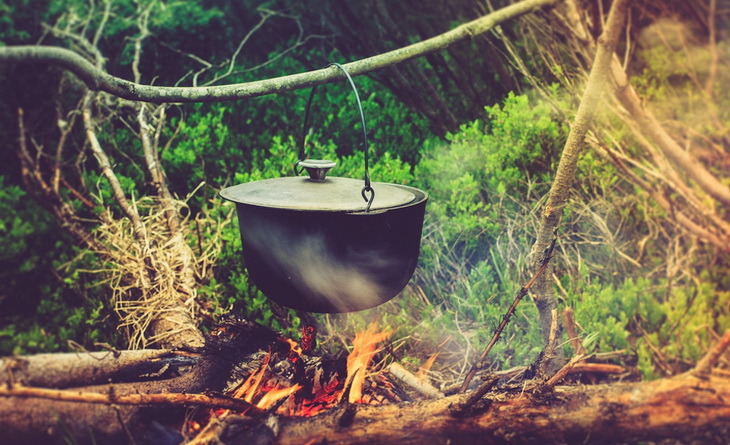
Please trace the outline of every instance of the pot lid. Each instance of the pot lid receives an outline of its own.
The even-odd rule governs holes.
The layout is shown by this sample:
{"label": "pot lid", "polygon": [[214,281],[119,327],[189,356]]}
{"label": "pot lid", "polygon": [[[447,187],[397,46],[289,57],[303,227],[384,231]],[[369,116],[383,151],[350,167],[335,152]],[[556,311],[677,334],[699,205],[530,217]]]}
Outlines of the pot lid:
{"label": "pot lid", "polygon": [[[305,177],[285,177],[262,180],[229,187],[219,192],[223,198],[234,202],[258,206],[297,210],[332,211],[348,211],[353,212],[364,211],[367,205],[362,196],[363,181],[349,178],[329,177],[321,181],[314,181]],[[374,210],[391,208],[410,203],[416,199],[416,195],[406,188],[386,183],[372,182],[371,186],[376,193],[370,209]]]}

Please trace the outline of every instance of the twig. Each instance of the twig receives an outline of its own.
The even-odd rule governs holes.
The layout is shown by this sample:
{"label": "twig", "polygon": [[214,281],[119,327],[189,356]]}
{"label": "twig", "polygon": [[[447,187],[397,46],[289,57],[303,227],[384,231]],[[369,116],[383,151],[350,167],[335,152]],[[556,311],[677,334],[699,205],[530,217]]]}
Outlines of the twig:
{"label": "twig", "polygon": [[587,352],[583,346],[579,336],[576,330],[575,323],[573,317],[573,311],[571,307],[566,307],[563,311],[563,318],[564,326],[575,355],[585,355]]}
{"label": "twig", "polygon": [[577,364],[581,361],[586,359],[585,355],[581,354],[574,357],[546,382],[544,386],[546,388],[551,388],[561,381],[565,376],[569,374],[576,364]]}
{"label": "twig", "polygon": [[692,375],[699,378],[705,379],[709,378],[713,368],[717,363],[722,355],[728,348],[730,345],[730,329],[728,329],[716,345],[711,348],[703,358],[699,361],[691,372]]}
{"label": "twig", "polygon": [[82,403],[116,405],[160,405],[183,406],[200,406],[231,409],[238,411],[245,411],[249,414],[256,415],[262,415],[266,412],[243,400],[222,396],[215,396],[200,394],[168,393],[116,395],[112,393],[106,394],[90,392],[51,389],[14,385],[0,388],[0,397],[38,398]]}
{"label": "twig", "polygon": [[461,387],[459,392],[464,393],[467,389],[477,371],[491,350],[498,340],[504,328],[514,313],[518,304],[527,293],[542,273],[547,267],[550,261],[558,237],[554,236],[552,242],[543,253],[540,266],[533,276],[525,286],[521,288],[507,312],[495,332],[492,338],[481,355],[478,360],[474,362]]}
{"label": "twig", "polygon": [[500,379],[499,376],[493,374],[486,377],[484,382],[474,391],[468,395],[464,401],[453,406],[451,410],[452,415],[456,415],[457,416],[463,414],[471,408],[475,404],[482,399],[485,394],[495,386]]}
{"label": "twig", "polygon": [[399,380],[421,394],[429,398],[443,398],[444,394],[432,385],[420,379],[396,362],[392,362],[386,370]]}

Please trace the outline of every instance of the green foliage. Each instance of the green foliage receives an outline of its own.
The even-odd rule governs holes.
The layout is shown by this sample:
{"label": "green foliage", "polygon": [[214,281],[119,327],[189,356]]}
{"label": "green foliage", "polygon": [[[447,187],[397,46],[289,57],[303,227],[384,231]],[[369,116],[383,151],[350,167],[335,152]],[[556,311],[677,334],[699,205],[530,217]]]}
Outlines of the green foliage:
{"label": "green foliage", "polygon": [[[532,233],[514,227],[524,225],[531,210],[528,204],[547,191],[547,181],[566,133],[549,106],[524,95],[509,94],[503,104],[486,108],[488,118],[462,125],[458,132],[446,135],[446,142],[434,139],[427,142],[423,157],[414,170],[415,182],[430,194],[418,278],[426,293],[441,310],[434,320],[434,330],[441,332],[473,331],[471,338],[472,348],[481,349],[488,342],[521,285],[524,257],[532,243]],[[515,342],[499,342],[492,353],[502,367],[530,361],[542,343],[535,305],[523,303],[503,334],[503,338],[515,338]],[[507,233],[513,238],[511,244],[504,244]],[[516,252],[511,246],[520,246]]]}
{"label": "green foliage", "polygon": [[715,339],[710,336],[710,332],[723,332],[730,328],[730,292],[719,291],[705,274],[705,281],[696,286],[691,283],[671,283],[662,279],[636,278],[628,277],[617,285],[605,284],[593,279],[582,284],[575,280],[576,288],[569,293],[566,303],[575,309],[576,321],[584,330],[590,342],[584,344],[589,352],[605,352],[622,349],[635,355],[637,366],[645,379],[659,377],[665,369],[684,369],[698,360]]}
{"label": "green foliage", "polygon": [[216,105],[207,111],[203,111],[203,105],[194,105],[189,116],[173,117],[167,130],[168,137],[172,139],[172,144],[162,152],[162,156],[170,184],[180,197],[194,190],[202,180],[212,185],[224,184],[233,176],[236,167],[241,165],[239,149],[231,143],[230,128],[222,122],[228,109],[222,105]]}
{"label": "green foliage", "polygon": [[[63,266],[78,253],[67,237],[58,238],[60,231],[52,216],[41,209],[19,187],[5,184],[5,179],[0,176],[0,263],[0,355],[69,350],[67,342],[72,341],[91,348],[94,342],[114,342],[116,334],[106,321],[111,311],[101,298],[84,289],[89,278],[76,269],[61,280]],[[84,268],[88,259],[80,257],[73,263],[80,269]]]}
{"label": "green foliage", "polygon": [[516,206],[508,202],[510,198],[526,197],[535,192],[532,188],[531,181],[543,182],[542,191],[546,191],[544,183],[549,177],[551,165],[560,146],[565,130],[552,116],[552,112],[548,104],[531,102],[528,96],[517,96],[510,94],[502,106],[496,105],[486,110],[489,117],[487,121],[475,121],[461,126],[459,133],[446,135],[448,146],[433,140],[426,149],[428,155],[417,165],[416,176],[421,184],[434,198],[428,210],[434,217],[450,221],[445,227],[447,240],[460,236],[465,239],[461,241],[469,251],[487,251],[479,248],[479,240],[496,236],[500,229],[499,214],[506,209],[516,210]]}

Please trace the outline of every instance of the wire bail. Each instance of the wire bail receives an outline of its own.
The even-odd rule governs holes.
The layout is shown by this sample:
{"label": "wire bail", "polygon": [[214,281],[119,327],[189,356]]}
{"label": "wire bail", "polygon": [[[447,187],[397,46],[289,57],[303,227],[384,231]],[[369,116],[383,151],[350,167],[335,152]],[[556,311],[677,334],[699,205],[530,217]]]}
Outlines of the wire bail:
{"label": "wire bail", "polygon": [[[362,197],[367,203],[365,211],[369,212],[375,196],[375,192],[371,185],[369,170],[369,147],[366,127],[363,109],[355,84],[347,70],[341,65],[337,63],[330,63],[325,68],[333,66],[338,68],[343,72],[351,87],[354,93],[360,117],[362,128],[364,159],[364,186],[361,192]],[[299,161],[295,164],[294,168],[297,175],[301,174],[304,168],[300,167],[300,163],[306,159],[305,143],[307,134],[307,129],[312,101],[317,88],[316,84],[311,91],[306,105],[304,121],[299,151]],[[370,196],[366,196],[369,192]]]}

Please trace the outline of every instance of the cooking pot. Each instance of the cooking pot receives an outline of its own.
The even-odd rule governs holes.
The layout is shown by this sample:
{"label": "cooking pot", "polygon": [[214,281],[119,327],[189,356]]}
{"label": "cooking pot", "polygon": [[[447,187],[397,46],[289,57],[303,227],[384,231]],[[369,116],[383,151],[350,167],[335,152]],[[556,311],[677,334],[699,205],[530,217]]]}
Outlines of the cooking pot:
{"label": "cooking pot", "polygon": [[223,198],[236,203],[245,264],[250,278],[263,294],[284,306],[305,311],[330,313],[358,311],[382,304],[399,294],[408,283],[417,265],[427,194],[415,188],[402,185],[371,182],[368,167],[368,144],[363,111],[354,83],[348,72],[341,65],[331,64],[343,72],[354,93],[362,124],[365,171],[364,182],[356,179],[325,176],[336,163],[326,160],[306,159],[305,138],[310,107],[316,87],[312,89],[306,108],[298,162],[294,170],[299,176],[305,169],[309,175],[262,180],[229,187],[219,192]]}

